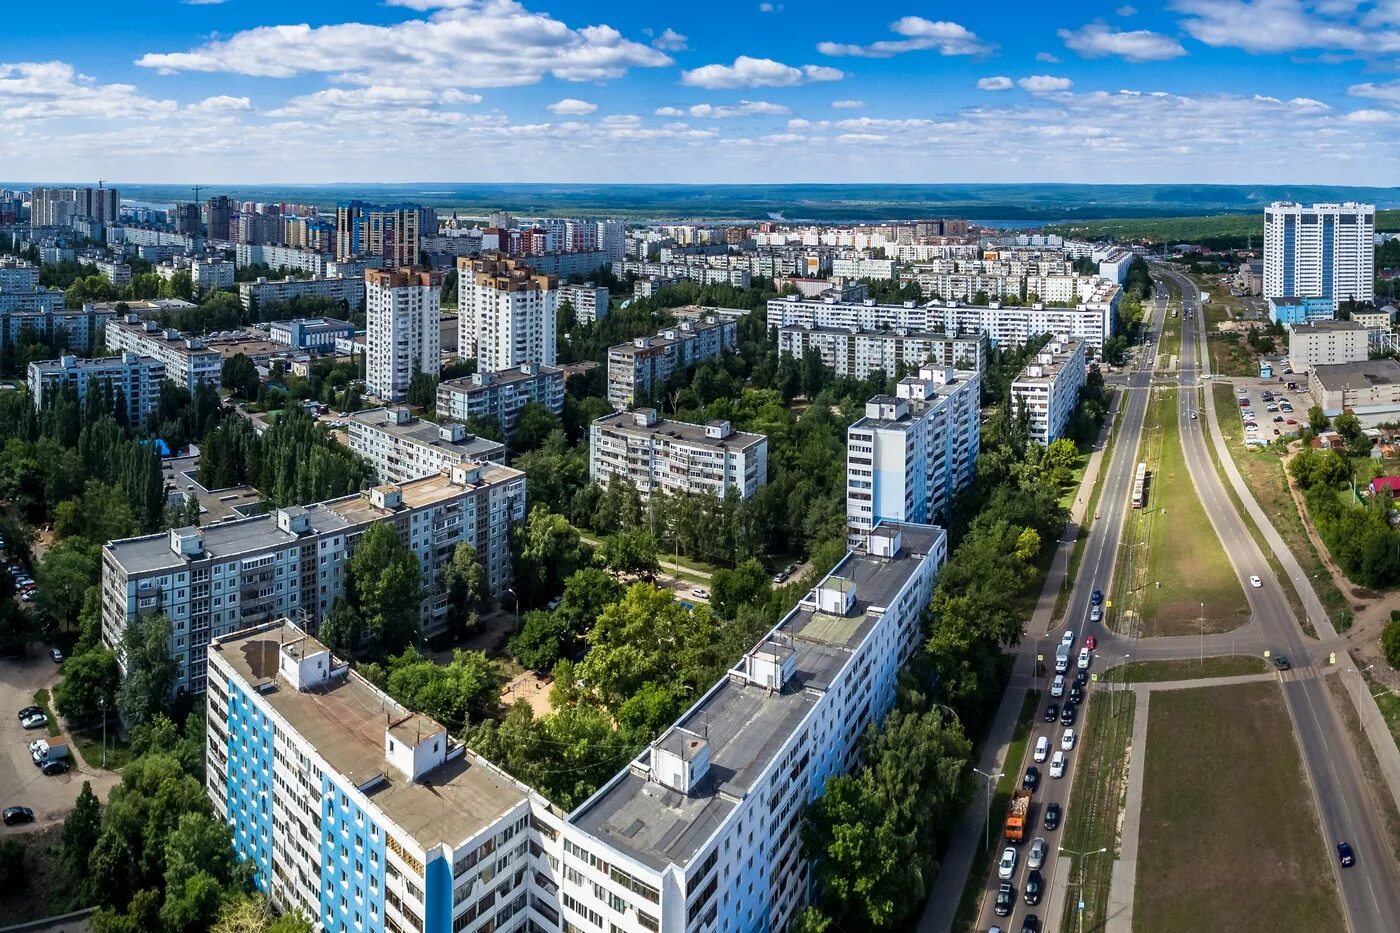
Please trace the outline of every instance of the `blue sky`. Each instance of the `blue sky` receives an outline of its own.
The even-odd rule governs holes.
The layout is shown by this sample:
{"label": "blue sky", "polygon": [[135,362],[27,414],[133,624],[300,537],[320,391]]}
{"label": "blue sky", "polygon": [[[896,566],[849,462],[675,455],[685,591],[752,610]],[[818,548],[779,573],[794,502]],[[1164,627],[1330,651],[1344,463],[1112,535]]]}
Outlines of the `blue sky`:
{"label": "blue sky", "polygon": [[134,0],[70,0],[59,15],[12,17],[0,43],[0,166],[13,179],[223,183],[423,181],[657,182],[1139,182],[1396,184],[1400,138],[1400,0],[1170,0],[1166,3],[963,3],[716,0],[701,4],[532,0],[413,0],[314,2]]}

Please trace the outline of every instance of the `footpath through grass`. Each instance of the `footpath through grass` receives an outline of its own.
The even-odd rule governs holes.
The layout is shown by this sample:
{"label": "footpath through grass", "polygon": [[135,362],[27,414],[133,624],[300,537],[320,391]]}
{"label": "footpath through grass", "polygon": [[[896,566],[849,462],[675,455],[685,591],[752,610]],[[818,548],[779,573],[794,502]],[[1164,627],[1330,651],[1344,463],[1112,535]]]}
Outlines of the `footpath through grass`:
{"label": "footpath through grass", "polygon": [[[1004,773],[995,786],[990,819],[992,847],[987,847],[988,831],[984,828],[959,903],[953,926],[955,931],[971,931],[979,913],[980,899],[992,867],[991,852],[1000,850],[1001,832],[1010,803],[1012,791],[1019,786],[1034,718],[1042,694],[1038,690],[1027,690],[1025,695],[1003,765]],[[986,778],[974,775],[982,787],[972,805],[985,809]]]}
{"label": "footpath through grass", "polygon": [[1195,933],[1202,930],[1262,930],[1305,933],[1346,928],[1312,799],[1278,683],[1260,683],[1154,692],[1150,706],[1133,929],[1153,933]]}
{"label": "footpath through grass", "polygon": [[[1075,852],[1094,852],[1105,847],[1109,851],[1084,858],[1066,855],[1071,864],[1070,879],[1083,879],[1082,891],[1085,904],[1083,927],[1086,931],[1099,931],[1105,926],[1113,862],[1118,858],[1120,817],[1126,794],[1130,760],[1142,751],[1130,748],[1135,712],[1135,695],[1126,689],[1112,692],[1103,683],[1089,695],[1080,745],[1076,753],[1076,774],[1060,845]],[[1072,889],[1065,902],[1060,929],[1077,930],[1079,922],[1077,906],[1080,890]]]}
{"label": "footpath through grass", "polygon": [[1130,662],[1114,669],[1112,676],[1115,680],[1126,677],[1128,683],[1151,683],[1236,676],[1265,673],[1271,670],[1270,663],[1263,658],[1250,655],[1227,655],[1193,659]]}
{"label": "footpath through grass", "polygon": [[1187,469],[1178,431],[1177,391],[1163,389],[1150,403],[1148,417],[1149,482],[1146,509],[1136,510],[1130,520],[1139,524],[1136,540],[1146,540],[1146,564],[1137,575],[1143,635],[1186,635],[1200,632],[1203,620],[1205,632],[1227,632],[1249,622],[1249,607],[1239,581],[1206,514]]}

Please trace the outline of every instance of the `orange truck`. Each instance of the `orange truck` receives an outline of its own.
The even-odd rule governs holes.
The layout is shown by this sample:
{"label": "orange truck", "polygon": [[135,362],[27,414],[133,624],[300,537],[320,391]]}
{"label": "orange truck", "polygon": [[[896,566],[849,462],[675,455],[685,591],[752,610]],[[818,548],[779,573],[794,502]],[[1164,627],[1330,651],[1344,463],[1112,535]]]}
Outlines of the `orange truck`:
{"label": "orange truck", "polygon": [[1004,830],[1004,838],[1009,843],[1019,843],[1024,841],[1026,828],[1029,821],[1032,792],[1024,789],[1018,789],[1014,791],[1006,819]]}

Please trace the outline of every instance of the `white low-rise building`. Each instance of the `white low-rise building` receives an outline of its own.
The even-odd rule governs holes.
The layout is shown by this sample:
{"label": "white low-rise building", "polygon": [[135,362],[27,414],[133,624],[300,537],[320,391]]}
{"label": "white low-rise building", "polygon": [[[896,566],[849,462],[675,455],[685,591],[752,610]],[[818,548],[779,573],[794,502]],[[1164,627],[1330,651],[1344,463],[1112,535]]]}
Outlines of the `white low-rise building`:
{"label": "white low-rise building", "polygon": [[798,360],[810,353],[818,353],[824,365],[834,370],[836,375],[864,379],[878,370],[892,376],[900,365],[911,369],[926,365],[981,371],[986,369],[987,338],[979,333],[957,334],[901,331],[855,332],[838,328],[783,327],[778,334],[778,351],[791,353]]}
{"label": "white low-rise building", "polygon": [[86,403],[90,389],[94,384],[112,397],[114,405],[120,397],[128,423],[135,427],[147,426],[152,412],[158,408],[161,387],[166,375],[165,365],[154,358],[127,352],[118,356],[95,359],[81,359],[69,354],[55,360],[29,362],[27,376],[31,399],[36,408],[42,410],[53,398],[66,389],[73,389],[80,407]]}
{"label": "white low-rise building", "polygon": [[589,282],[581,285],[561,284],[559,290],[559,302],[569,301],[574,310],[576,320],[581,323],[589,323],[605,317],[609,310],[610,293],[608,288]]}
{"label": "white low-rise building", "polygon": [[220,353],[207,347],[200,339],[185,336],[175,329],[161,328],[156,322],[145,320],[134,313],[108,321],[106,328],[106,344],[109,350],[125,351],[154,358],[165,366],[166,377],[176,384],[192,392],[203,381],[218,387],[221,378],[223,358]]}
{"label": "white low-rise building", "polygon": [[728,421],[718,421],[705,425],[662,420],[652,408],[618,412],[594,420],[590,430],[590,473],[592,481],[603,486],[618,476],[632,482],[644,500],[657,488],[671,494],[708,494],[721,498],[731,488],[743,499],[750,498],[767,480],[767,438],[762,435],[734,431]]}
{"label": "white low-rise building", "polygon": [[1363,361],[1369,358],[1370,335],[1364,323],[1347,320],[1317,320],[1288,326],[1288,358],[1290,366],[1297,373],[1307,372],[1319,365],[1331,365]]}
{"label": "white low-rise building", "polygon": [[471,435],[461,423],[437,423],[416,418],[409,409],[402,407],[363,410],[346,416],[350,449],[369,462],[379,483],[401,483],[442,472],[459,463],[484,462],[505,463],[505,449],[502,443]]}
{"label": "white low-rise building", "polygon": [[1060,337],[1046,345],[1011,384],[1013,406],[1024,405],[1029,417],[1029,434],[1031,440],[1047,446],[1064,435],[1065,429],[1079,401],[1079,394],[1087,379],[1086,342]]}

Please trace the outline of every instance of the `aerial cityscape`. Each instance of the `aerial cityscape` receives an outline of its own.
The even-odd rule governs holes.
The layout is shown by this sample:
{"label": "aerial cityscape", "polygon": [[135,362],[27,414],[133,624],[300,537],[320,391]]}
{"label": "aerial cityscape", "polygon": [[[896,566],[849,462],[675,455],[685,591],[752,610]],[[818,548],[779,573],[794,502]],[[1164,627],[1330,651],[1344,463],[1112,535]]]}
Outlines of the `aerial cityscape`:
{"label": "aerial cityscape", "polygon": [[690,8],[538,0],[158,1],[132,8],[81,0],[76,10],[10,21],[0,60],[0,705],[14,711],[0,767],[0,933],[1144,933],[1231,930],[1367,933],[1400,929],[1400,248],[1398,12],[1390,3],[1216,0],[946,9],[748,1]]}

